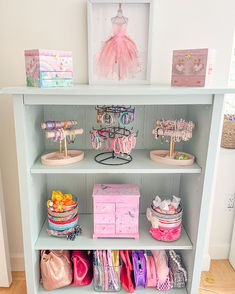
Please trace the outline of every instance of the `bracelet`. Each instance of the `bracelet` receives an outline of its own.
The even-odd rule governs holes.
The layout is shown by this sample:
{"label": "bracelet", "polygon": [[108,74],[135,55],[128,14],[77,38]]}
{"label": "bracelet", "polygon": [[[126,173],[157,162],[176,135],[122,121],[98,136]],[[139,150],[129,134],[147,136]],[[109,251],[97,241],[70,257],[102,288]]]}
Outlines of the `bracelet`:
{"label": "bracelet", "polygon": [[[121,150],[120,143],[120,139],[117,137],[115,137],[112,141],[111,146],[110,146],[113,150],[115,154],[119,154]],[[119,145],[119,149],[118,147]]]}
{"label": "bracelet", "polygon": [[54,128],[54,121],[46,121],[46,130],[53,130]]}
{"label": "bracelet", "polygon": [[[104,139],[103,142],[103,148],[105,152],[108,152],[110,149],[110,138],[108,137]],[[108,146],[107,147],[109,148],[106,148],[107,143],[108,141]]]}
{"label": "bracelet", "polygon": [[160,128],[158,127],[156,127],[154,131],[155,137],[156,140],[157,138],[158,140],[159,136],[158,132]]}
{"label": "bracelet", "polygon": [[101,146],[101,141],[99,135],[98,136],[97,131],[91,133],[91,137],[92,145],[93,149],[98,150]]}
{"label": "bracelet", "polygon": [[76,139],[76,137],[75,130],[71,130],[70,133],[70,137],[71,143],[74,143]]}
{"label": "bracelet", "polygon": [[108,126],[112,126],[114,122],[114,117],[110,114],[106,113],[105,112],[102,116],[101,120],[104,125]]}
{"label": "bracelet", "polygon": [[55,126],[55,129],[60,129],[61,128],[61,124],[60,121],[56,121],[54,122]]}
{"label": "bracelet", "polygon": [[59,138],[59,134],[58,130],[54,130],[54,132],[55,136],[52,138],[52,142],[55,142],[53,143],[57,142],[58,138]]}
{"label": "bracelet", "polygon": [[128,141],[129,140],[131,145],[131,149],[135,148],[136,144],[136,138],[134,134],[130,134],[128,137]]}
{"label": "bracelet", "polygon": [[68,128],[68,124],[66,120],[64,122],[64,129],[67,129]]}
{"label": "bracelet", "polygon": [[126,112],[124,112],[121,117],[121,121],[123,125],[129,125],[132,121],[132,115],[130,113]]}
{"label": "bracelet", "polygon": [[123,151],[122,153],[130,154],[128,153],[130,153],[132,148],[131,147],[131,142],[130,142],[128,137],[125,136],[124,135],[120,141],[122,146]]}

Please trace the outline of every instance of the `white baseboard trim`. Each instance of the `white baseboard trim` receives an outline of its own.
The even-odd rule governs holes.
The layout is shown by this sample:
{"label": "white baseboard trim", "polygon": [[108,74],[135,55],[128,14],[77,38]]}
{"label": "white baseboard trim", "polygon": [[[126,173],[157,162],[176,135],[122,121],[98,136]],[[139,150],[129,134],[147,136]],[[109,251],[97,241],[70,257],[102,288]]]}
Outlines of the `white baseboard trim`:
{"label": "white baseboard trim", "polygon": [[204,254],[203,259],[202,267],[202,271],[209,271],[210,268],[211,258],[209,254]]}
{"label": "white baseboard trim", "polygon": [[24,255],[22,254],[16,253],[18,254],[11,254],[10,258],[11,262],[11,270],[14,271],[23,271],[25,270],[24,263]]}
{"label": "white baseboard trim", "polygon": [[228,259],[229,257],[230,248],[230,244],[219,244],[221,245],[211,246],[209,248],[209,252],[211,259]]}

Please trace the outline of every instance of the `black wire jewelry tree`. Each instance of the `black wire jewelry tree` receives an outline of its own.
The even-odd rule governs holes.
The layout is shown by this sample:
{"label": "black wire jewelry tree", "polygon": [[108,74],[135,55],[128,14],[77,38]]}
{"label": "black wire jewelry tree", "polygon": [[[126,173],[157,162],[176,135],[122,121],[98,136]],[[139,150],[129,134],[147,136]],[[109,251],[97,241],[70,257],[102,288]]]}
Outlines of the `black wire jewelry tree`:
{"label": "black wire jewelry tree", "polygon": [[136,142],[136,138],[138,135],[138,131],[134,133],[133,127],[127,128],[135,119],[135,109],[130,106],[118,106],[113,105],[109,106],[96,106],[97,116],[97,121],[100,125],[100,128],[93,128],[91,132],[91,139],[93,148],[96,150],[103,148],[105,151],[98,154],[94,157],[95,162],[105,165],[109,165],[114,166],[127,164],[132,161],[132,157],[130,154],[131,150],[135,147]]}

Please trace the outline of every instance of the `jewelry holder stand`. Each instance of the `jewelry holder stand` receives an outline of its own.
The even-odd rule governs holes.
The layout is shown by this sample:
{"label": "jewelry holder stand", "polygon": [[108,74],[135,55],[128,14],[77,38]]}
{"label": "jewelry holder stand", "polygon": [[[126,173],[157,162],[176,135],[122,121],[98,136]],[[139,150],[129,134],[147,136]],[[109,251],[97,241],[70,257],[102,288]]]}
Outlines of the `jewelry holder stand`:
{"label": "jewelry holder stand", "polygon": [[156,139],[159,139],[160,135],[162,140],[166,137],[171,138],[166,140],[170,143],[169,151],[167,150],[155,150],[150,152],[150,156],[151,160],[161,163],[172,165],[186,166],[194,164],[195,157],[193,155],[183,152],[179,152],[175,151],[175,142],[187,141],[192,138],[192,131],[195,126],[192,121],[187,122],[182,119],[176,121],[168,120],[156,120],[156,128],[152,132]]}
{"label": "jewelry holder stand", "polygon": [[133,122],[135,118],[135,109],[130,107],[120,106],[96,106],[97,114],[97,123],[101,124],[100,128],[94,128],[91,132],[91,138],[93,149],[97,150],[103,147],[104,151],[96,155],[94,159],[98,163],[105,165],[110,165],[112,166],[128,164],[132,161],[132,157],[130,153],[133,148],[135,148],[138,131],[136,132],[133,131],[133,127],[128,129],[126,126]]}
{"label": "jewelry holder stand", "polygon": [[[73,129],[73,127],[79,123],[76,121],[48,121],[41,124],[41,129],[46,130],[45,135],[47,139],[51,138],[54,142],[59,141],[59,151],[46,154],[41,156],[41,161],[43,165],[52,166],[57,166],[70,164],[78,162],[84,159],[84,152],[79,150],[68,150],[67,145],[67,139],[69,144],[74,143],[76,136],[83,133],[83,129]],[[64,150],[62,150],[62,142],[64,139]]]}

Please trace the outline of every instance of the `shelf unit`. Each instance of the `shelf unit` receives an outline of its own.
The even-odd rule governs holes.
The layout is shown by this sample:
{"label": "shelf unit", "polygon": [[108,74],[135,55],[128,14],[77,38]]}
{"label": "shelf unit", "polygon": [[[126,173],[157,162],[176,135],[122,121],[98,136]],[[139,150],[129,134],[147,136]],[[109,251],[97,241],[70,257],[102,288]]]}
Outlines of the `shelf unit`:
{"label": "shelf unit", "polygon": [[[186,267],[188,271],[189,280],[185,289],[171,289],[169,294],[197,294],[200,278],[200,274],[208,213],[213,186],[214,174],[221,136],[224,94],[229,93],[234,93],[235,89],[221,88],[178,88],[151,86],[96,86],[80,85],[76,87],[60,89],[44,89],[19,87],[2,89],[3,94],[13,94],[20,190],[27,286],[28,294],[47,293],[40,284],[39,249],[175,249],[180,250]],[[94,183],[129,183],[138,184],[141,192],[140,205],[140,240],[114,239],[92,239],[92,188]],[[95,112],[94,105],[117,104],[132,105],[136,107],[136,115],[135,128],[139,130],[136,149],[133,153],[133,161],[124,167],[107,167],[96,164],[93,157],[96,153],[90,150],[89,133],[95,121]],[[163,118],[176,119],[181,118],[193,120],[196,125],[191,141],[177,144],[176,149],[194,154],[197,160],[195,164],[189,167],[179,167],[162,165],[151,161],[149,157],[149,150],[162,148],[159,142],[154,139],[151,132],[155,124],[155,120]],[[76,119],[84,130],[84,134],[75,143],[74,149],[81,149],[85,151],[85,160],[73,165],[61,167],[48,167],[42,166],[39,159],[42,154],[57,148],[43,137],[43,133],[40,129],[40,122],[47,120],[62,120],[64,119]],[[59,189],[79,195],[80,211],[80,222],[83,226],[84,232],[75,242],[49,237],[45,231],[45,224],[46,214],[45,203],[53,189]],[[148,233],[149,225],[144,214],[152,199],[157,194],[167,196],[174,194],[182,197],[184,212],[183,222],[184,228],[180,239],[170,243],[156,241]],[[94,293],[92,286],[81,288],[75,288],[69,287],[52,291],[53,294]],[[144,294],[159,293],[154,289],[145,289]],[[144,289],[138,289],[136,293],[142,293]]]}

